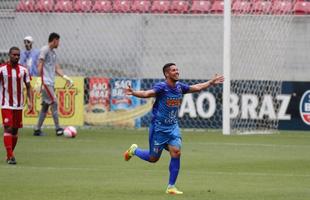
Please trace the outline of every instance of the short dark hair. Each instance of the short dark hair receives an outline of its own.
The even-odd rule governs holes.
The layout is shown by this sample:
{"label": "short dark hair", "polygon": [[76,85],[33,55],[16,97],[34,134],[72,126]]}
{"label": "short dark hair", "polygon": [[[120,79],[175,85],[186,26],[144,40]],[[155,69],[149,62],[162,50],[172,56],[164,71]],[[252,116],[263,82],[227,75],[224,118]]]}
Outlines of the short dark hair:
{"label": "short dark hair", "polygon": [[48,40],[48,42],[51,42],[55,39],[60,39],[60,35],[57,33],[53,32],[51,33],[50,34]]}
{"label": "short dark hair", "polygon": [[20,51],[20,49],[18,47],[14,46],[9,49],[9,53],[10,55],[13,50],[17,50]]}
{"label": "short dark hair", "polygon": [[167,72],[170,67],[177,64],[174,63],[168,63],[164,65],[163,68],[163,73],[166,78],[165,73],[166,72]]}

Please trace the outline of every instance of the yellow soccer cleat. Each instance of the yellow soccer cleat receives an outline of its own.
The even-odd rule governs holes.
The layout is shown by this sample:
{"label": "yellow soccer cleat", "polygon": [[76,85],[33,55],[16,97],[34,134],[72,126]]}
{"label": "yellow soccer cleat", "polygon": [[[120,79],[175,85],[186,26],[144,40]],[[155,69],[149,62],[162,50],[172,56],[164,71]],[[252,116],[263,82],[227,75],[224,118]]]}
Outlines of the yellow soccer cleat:
{"label": "yellow soccer cleat", "polygon": [[166,190],[166,193],[169,194],[177,194],[175,195],[183,194],[183,192],[178,190],[175,186],[168,186]]}
{"label": "yellow soccer cleat", "polygon": [[126,152],[125,150],[124,157],[125,161],[129,161],[134,155],[135,150],[138,148],[137,144],[132,144],[128,150]]}

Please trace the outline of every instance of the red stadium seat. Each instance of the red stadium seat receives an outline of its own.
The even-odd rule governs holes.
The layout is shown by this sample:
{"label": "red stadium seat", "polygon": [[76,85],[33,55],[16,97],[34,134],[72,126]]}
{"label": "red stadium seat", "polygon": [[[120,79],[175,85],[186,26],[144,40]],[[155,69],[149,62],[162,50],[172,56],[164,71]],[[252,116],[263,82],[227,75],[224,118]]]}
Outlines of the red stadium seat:
{"label": "red stadium seat", "polygon": [[21,12],[33,12],[35,7],[35,1],[33,0],[23,0],[19,1],[19,2],[16,8],[16,11]]}
{"label": "red stadium seat", "polygon": [[189,10],[189,2],[186,0],[173,0],[171,3],[169,10],[170,13],[187,13]]}
{"label": "red stadium seat", "polygon": [[73,12],[73,8],[72,1],[70,0],[57,0],[55,7],[55,12]]}
{"label": "red stadium seat", "polygon": [[288,14],[292,13],[293,5],[291,1],[286,1],[288,0],[283,1],[282,0],[278,1],[275,1],[272,7],[272,13],[275,14]]}
{"label": "red stadium seat", "polygon": [[293,10],[295,15],[305,15],[310,14],[310,2],[303,2],[297,1],[299,2],[296,2],[294,7]]}
{"label": "red stadium seat", "polygon": [[112,5],[111,1],[107,0],[96,0],[94,3],[93,8],[92,6],[92,11],[95,12],[111,12],[112,10]]}
{"label": "red stadium seat", "polygon": [[113,12],[122,13],[130,12],[131,10],[131,0],[114,0],[113,5]]}
{"label": "red stadium seat", "polygon": [[271,10],[272,6],[272,2],[268,1],[257,1],[253,3],[253,6],[252,11],[256,14],[269,14]]}
{"label": "red stadium seat", "polygon": [[207,13],[209,12],[211,7],[211,3],[210,1],[202,0],[194,0],[192,3],[192,5],[190,9],[190,13]]}
{"label": "red stadium seat", "polygon": [[246,14],[250,12],[251,10],[251,2],[247,1],[242,1],[238,0],[234,2],[232,8],[232,12],[235,14]]}
{"label": "red stadium seat", "polygon": [[38,12],[52,12],[54,8],[54,0],[38,0],[36,5],[35,7],[35,11]]}
{"label": "red stadium seat", "polygon": [[149,12],[151,4],[151,1],[149,0],[135,0],[132,4],[131,8],[132,12],[142,13],[146,13]]}
{"label": "red stadium seat", "polygon": [[224,1],[220,0],[221,1],[217,0],[212,4],[211,9],[211,13],[218,14],[223,14],[224,10]]}
{"label": "red stadium seat", "polygon": [[77,12],[90,12],[92,7],[92,1],[90,0],[76,0],[75,4],[74,5],[74,11]]}
{"label": "red stadium seat", "polygon": [[154,0],[152,5],[151,8],[151,12],[156,13],[167,13],[169,10],[170,5],[170,1],[168,0]]}

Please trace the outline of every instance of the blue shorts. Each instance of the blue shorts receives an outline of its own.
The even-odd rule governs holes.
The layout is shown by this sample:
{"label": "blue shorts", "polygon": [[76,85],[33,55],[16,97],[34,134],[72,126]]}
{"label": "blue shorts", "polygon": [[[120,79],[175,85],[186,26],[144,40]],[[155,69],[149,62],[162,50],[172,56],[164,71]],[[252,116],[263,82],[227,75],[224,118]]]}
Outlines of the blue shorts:
{"label": "blue shorts", "polygon": [[177,149],[181,149],[182,144],[182,140],[179,127],[178,125],[174,125],[170,127],[162,127],[153,123],[152,123],[149,130],[149,142],[150,154],[151,156],[159,158],[161,155],[163,149],[169,150],[168,149],[168,145],[170,145],[179,148]]}

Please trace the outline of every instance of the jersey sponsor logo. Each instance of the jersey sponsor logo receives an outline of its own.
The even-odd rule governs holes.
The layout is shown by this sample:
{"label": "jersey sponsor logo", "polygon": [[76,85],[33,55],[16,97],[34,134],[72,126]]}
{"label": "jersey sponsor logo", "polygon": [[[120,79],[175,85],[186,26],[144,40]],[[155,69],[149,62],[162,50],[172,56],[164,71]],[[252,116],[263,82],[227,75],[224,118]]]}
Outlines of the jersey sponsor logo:
{"label": "jersey sponsor logo", "polygon": [[166,105],[169,107],[179,107],[181,104],[181,99],[177,98],[168,98],[166,101]]}
{"label": "jersey sponsor logo", "polygon": [[307,90],[303,95],[300,101],[299,108],[300,114],[302,119],[305,124],[310,125],[310,90]]}

